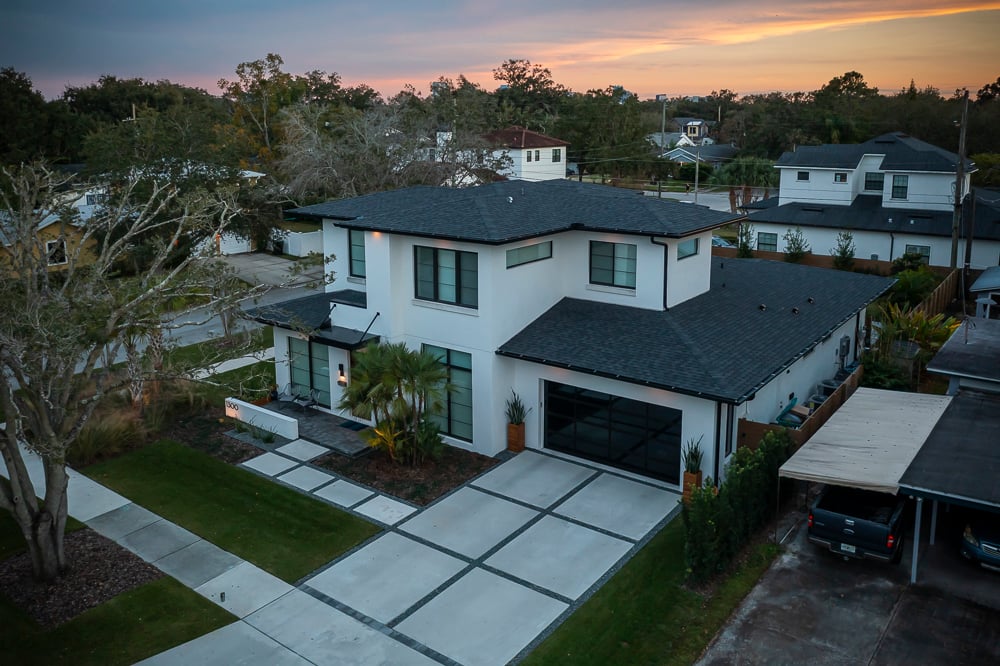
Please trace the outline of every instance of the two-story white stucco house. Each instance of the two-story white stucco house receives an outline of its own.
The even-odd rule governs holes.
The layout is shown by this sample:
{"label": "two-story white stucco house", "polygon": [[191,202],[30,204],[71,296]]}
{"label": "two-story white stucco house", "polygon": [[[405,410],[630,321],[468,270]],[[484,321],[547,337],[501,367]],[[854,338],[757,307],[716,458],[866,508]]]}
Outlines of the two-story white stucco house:
{"label": "two-story white stucco house", "polygon": [[[830,254],[840,231],[849,231],[853,235],[858,258],[892,261],[907,252],[922,255],[931,266],[950,266],[958,155],[898,132],[883,135],[861,144],[804,146],[782,155],[775,166],[780,172],[780,193],[776,207],[771,201],[761,210],[750,210],[757,250],[785,251],[783,237],[791,229],[800,228],[814,254]],[[964,206],[965,219],[958,249],[958,265],[965,263],[965,226],[975,215],[970,265],[977,269],[1000,264],[1000,207],[985,200]],[[970,174],[976,167],[967,160],[963,192],[969,192]]]}
{"label": "two-story white stucco house", "polygon": [[500,171],[500,175],[513,179],[533,182],[554,179],[562,179],[566,177],[566,159],[569,144],[567,142],[519,127],[514,126],[487,134],[483,138],[494,147],[494,159],[509,158],[510,163]]}
{"label": "two-story white stucco house", "polygon": [[741,217],[598,185],[558,180],[534,183],[507,181],[466,189],[416,187],[303,207],[293,213],[324,221],[325,253],[335,255],[336,279],[327,292],[256,310],[251,316],[274,326],[277,381],[317,392],[321,405],[333,412],[351,375],[352,353],[377,339],[435,352],[448,368],[455,390],[440,421],[448,443],[492,455],[505,448],[504,404],[513,389],[531,409],[527,421],[527,445],[578,457],[680,486],[682,445],[701,440],[706,473],[718,479],[727,456],[734,452],[738,418],[770,422],[794,399],[804,401],[817,385],[855,357],[864,308],[892,284],[885,278],[753,259],[724,261],[711,257],[712,230]]}

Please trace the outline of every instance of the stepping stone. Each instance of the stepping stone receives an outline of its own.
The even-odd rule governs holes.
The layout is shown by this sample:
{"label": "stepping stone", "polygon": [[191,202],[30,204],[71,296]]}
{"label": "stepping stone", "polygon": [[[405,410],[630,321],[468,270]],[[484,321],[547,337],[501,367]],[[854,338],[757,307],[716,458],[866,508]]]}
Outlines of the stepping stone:
{"label": "stepping stone", "polygon": [[357,512],[387,525],[394,525],[411,514],[417,511],[417,509],[389,497],[379,495],[353,509]]}
{"label": "stepping stone", "polygon": [[268,452],[242,463],[243,466],[250,468],[269,476],[275,476],[299,464],[298,462],[273,453]]}
{"label": "stepping stone", "polygon": [[340,506],[349,508],[374,495],[373,491],[344,480],[338,480],[318,490],[313,493],[317,496],[332,502]]}
{"label": "stepping stone", "polygon": [[293,470],[276,478],[279,480],[304,490],[309,491],[322,485],[333,479],[333,475],[308,467],[303,466]]}
{"label": "stepping stone", "polygon": [[328,448],[322,446],[302,439],[298,439],[276,449],[277,452],[300,461],[308,461],[330,452]]}

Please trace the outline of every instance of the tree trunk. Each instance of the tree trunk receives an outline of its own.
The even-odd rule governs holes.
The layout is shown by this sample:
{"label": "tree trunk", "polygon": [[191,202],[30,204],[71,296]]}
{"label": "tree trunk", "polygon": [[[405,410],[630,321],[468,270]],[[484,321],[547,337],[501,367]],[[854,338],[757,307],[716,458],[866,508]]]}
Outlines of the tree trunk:
{"label": "tree trunk", "polygon": [[60,522],[48,511],[43,510],[37,517],[28,540],[29,552],[31,557],[33,574],[36,580],[43,581],[50,581],[55,579],[66,570],[65,556],[63,546],[64,532],[55,526]]}

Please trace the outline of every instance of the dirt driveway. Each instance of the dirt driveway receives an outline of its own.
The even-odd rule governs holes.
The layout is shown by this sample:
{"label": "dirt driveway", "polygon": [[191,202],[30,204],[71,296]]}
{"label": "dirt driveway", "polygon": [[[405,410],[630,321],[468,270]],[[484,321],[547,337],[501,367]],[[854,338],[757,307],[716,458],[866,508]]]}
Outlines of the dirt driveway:
{"label": "dirt driveway", "polygon": [[[1000,574],[982,570],[959,560],[956,542],[946,537],[929,549],[922,543],[921,574],[918,585],[908,585],[911,549],[909,540],[900,566],[841,559],[807,542],[803,526],[786,540],[786,549],[747,598],[698,663],[705,665],[754,664],[947,664],[1000,663]],[[943,520],[939,534],[955,534]]]}

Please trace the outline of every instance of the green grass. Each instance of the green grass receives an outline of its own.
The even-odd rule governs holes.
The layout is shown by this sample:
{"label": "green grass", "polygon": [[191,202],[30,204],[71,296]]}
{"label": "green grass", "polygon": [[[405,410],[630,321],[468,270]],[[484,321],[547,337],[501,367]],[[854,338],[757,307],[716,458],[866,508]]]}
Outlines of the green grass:
{"label": "green grass", "polygon": [[220,338],[181,347],[171,348],[165,355],[165,365],[183,368],[198,368],[225,360],[244,356],[273,346],[273,329],[268,326],[245,333],[241,333],[235,336],[236,343],[231,346],[223,348],[219,345],[224,341]]}
{"label": "green grass", "polygon": [[235,621],[235,617],[168,576],[126,592],[54,629],[44,630],[7,600],[0,597],[0,654],[5,664],[56,666],[62,664],[77,666],[130,664],[197,637]]}
{"label": "green grass", "polygon": [[293,582],[376,533],[378,527],[302,494],[175,442],[165,440],[88,468],[84,472],[93,479],[115,490],[144,507],[172,521],[286,581]]}
{"label": "green grass", "polygon": [[684,535],[682,521],[678,518],[661,531],[604,586],[534,651],[523,663],[533,666],[555,664],[692,664],[770,564],[777,552],[774,545],[765,545],[756,550],[744,565],[723,581],[709,600],[682,586],[686,573],[683,559]]}

